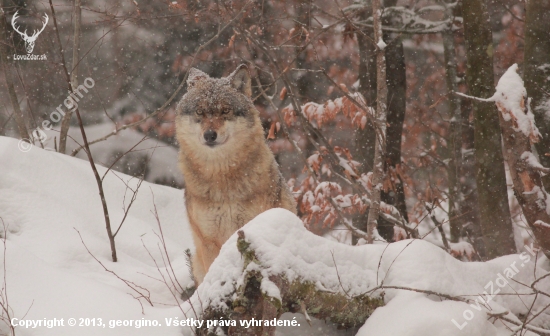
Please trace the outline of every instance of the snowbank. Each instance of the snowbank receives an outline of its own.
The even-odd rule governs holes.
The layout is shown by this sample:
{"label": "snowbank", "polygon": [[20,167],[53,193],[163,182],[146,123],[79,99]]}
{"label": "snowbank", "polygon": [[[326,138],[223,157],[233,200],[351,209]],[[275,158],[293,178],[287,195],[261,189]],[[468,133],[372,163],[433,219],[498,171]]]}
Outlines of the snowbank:
{"label": "snowbank", "polygon": [[[157,319],[165,323],[163,319],[182,315],[166,285],[160,281],[158,269],[142,244],[147,247],[166,276],[166,272],[158,246],[158,227],[152,211],[156,203],[170,258],[176,275],[183,286],[190,284],[184,253],[185,248],[193,248],[183,200],[183,191],[144,182],[123,226],[116,238],[119,263],[110,262],[110,250],[96,184],[88,162],[35,147],[27,153],[19,151],[16,139],[0,137],[0,217],[8,227],[5,271],[8,302],[14,318],[30,320],[64,318],[66,326],[69,318],[95,318],[102,318],[107,327],[66,327],[26,329],[21,327],[15,328],[18,335],[181,335],[180,327],[146,328],[123,327],[109,328],[108,320],[124,320]],[[113,226],[115,230],[124,215],[123,205],[127,207],[133,193],[125,185],[135,188],[138,180],[124,174],[110,172],[105,179],[105,192]],[[137,295],[121,281],[106,271],[88,254],[75,229],[79,231],[88,248],[105,266],[123,278],[149,290],[154,308],[141,299],[141,304],[130,295]],[[101,175],[106,169],[98,166]]]}

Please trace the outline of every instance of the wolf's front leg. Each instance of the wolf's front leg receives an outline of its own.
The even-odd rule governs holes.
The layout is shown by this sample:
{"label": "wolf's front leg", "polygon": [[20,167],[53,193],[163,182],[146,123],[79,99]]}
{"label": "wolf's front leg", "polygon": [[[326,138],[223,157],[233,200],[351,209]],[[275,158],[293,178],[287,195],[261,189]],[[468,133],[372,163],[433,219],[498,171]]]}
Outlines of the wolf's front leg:
{"label": "wolf's front leg", "polygon": [[200,235],[195,234],[193,229],[193,238],[195,245],[195,253],[192,259],[192,265],[193,275],[195,282],[195,286],[198,287],[202,282],[207,271],[203,260],[204,258],[204,246],[205,242]]}
{"label": "wolf's front leg", "polygon": [[204,265],[202,261],[202,255],[197,251],[193,257],[192,260],[193,274],[195,282],[195,286],[199,287],[198,286],[199,284],[203,282],[206,272],[204,268]]}
{"label": "wolf's front leg", "polygon": [[195,278],[197,288],[202,282],[203,282],[204,278],[210,267],[218,255],[220,251],[219,242],[213,241],[204,237],[204,236],[193,233],[193,237],[195,243],[196,251],[192,261],[193,265],[193,274]]}

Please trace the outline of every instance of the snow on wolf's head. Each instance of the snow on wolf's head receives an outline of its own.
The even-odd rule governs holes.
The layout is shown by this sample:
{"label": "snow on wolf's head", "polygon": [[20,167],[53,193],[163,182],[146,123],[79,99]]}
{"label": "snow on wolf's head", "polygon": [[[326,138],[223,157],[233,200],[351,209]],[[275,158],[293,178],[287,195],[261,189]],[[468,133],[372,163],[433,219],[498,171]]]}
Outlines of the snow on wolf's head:
{"label": "snow on wolf's head", "polygon": [[251,79],[246,65],[240,65],[232,74],[223,78],[211,78],[206,73],[194,68],[190,70],[187,82],[188,90],[176,107],[177,116],[176,120],[177,138],[182,151],[187,155],[191,155],[199,159],[214,159],[219,160],[223,157],[234,157],[239,151],[244,151],[260,138],[263,142],[263,131],[259,115],[251,100]]}

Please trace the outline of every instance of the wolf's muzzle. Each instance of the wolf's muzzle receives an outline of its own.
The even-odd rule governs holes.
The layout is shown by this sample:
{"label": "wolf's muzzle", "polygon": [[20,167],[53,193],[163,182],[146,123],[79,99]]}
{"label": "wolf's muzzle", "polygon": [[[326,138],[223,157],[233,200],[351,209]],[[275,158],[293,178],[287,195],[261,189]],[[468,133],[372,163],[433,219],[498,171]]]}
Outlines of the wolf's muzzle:
{"label": "wolf's muzzle", "polygon": [[208,130],[204,132],[203,136],[208,146],[212,146],[216,145],[217,134],[216,131],[212,130]]}

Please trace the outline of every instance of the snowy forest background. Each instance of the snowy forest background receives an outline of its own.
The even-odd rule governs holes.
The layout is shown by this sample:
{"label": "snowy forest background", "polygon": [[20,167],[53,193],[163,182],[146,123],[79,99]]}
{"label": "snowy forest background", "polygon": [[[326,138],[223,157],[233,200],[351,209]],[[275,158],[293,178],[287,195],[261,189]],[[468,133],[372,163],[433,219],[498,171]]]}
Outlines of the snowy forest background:
{"label": "snowy forest background", "polygon": [[[71,334],[71,329],[29,330],[9,327],[12,316],[56,317],[77,311],[81,317],[132,318],[189,315],[210,319],[302,315],[302,327],[291,329],[247,329],[248,334],[314,335],[550,335],[550,198],[550,39],[550,2],[546,0],[510,0],[410,1],[406,0],[176,1],[27,1],[3,0],[0,15],[0,154],[0,219],[4,226],[4,279],[1,293],[2,333],[20,335]],[[298,202],[300,222],[280,211],[267,212],[244,228],[244,234],[229,241],[209,276],[189,301],[181,296],[192,282],[188,270],[186,248],[193,249],[183,204],[184,180],[177,166],[178,145],[175,139],[175,105],[185,91],[189,68],[196,67],[213,77],[224,77],[244,62],[252,75],[254,103],[262,116],[266,138]],[[531,258],[494,300],[482,299],[483,311],[469,320],[464,313],[480,293],[526,251]],[[79,99],[78,110],[59,121],[52,116],[74,88],[91,78],[95,85]],[[32,54],[47,56],[47,60],[15,60],[13,56],[27,54],[27,46],[11,22],[16,12],[19,31],[41,29],[47,13],[48,23],[38,37]],[[88,277],[91,294],[77,302],[95,302],[91,307],[55,301],[68,290],[58,283],[70,277],[69,291],[78,297],[81,276]],[[226,306],[237,305],[241,295],[258,306],[228,313]],[[205,333],[184,328],[163,329],[162,334]],[[111,330],[113,336],[152,331],[120,328]],[[28,291],[41,276],[48,280],[42,291]],[[236,245],[248,238],[256,257]],[[221,327],[218,332],[239,335],[245,332]],[[279,302],[274,312],[264,307],[270,299]],[[117,298],[121,309],[102,310]],[[244,293],[254,278],[262,285]],[[43,129],[47,119],[54,129]],[[261,272],[247,266],[256,262]],[[324,267],[307,267],[319,261]]]}

